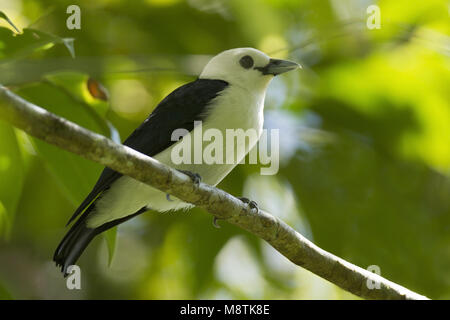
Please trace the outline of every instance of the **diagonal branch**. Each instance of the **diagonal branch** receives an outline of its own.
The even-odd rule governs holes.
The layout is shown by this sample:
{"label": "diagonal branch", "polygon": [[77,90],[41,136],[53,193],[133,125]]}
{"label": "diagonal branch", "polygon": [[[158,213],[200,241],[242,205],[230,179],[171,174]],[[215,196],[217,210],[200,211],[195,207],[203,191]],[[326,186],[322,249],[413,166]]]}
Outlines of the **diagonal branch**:
{"label": "diagonal branch", "polygon": [[[265,240],[277,250],[295,264],[304,268],[348,291],[360,297],[371,299],[427,299],[427,298],[348,262],[318,247],[279,219],[261,210],[257,214],[237,198],[219,189],[203,183],[196,185],[185,175],[149,157],[121,144],[117,144],[105,137],[89,131],[65,119],[59,117],[21,98],[4,87],[0,85],[0,118],[10,123],[26,132],[51,144],[89,159],[177,197],[182,200],[203,208],[216,217],[227,221]],[[368,283],[379,284],[379,289],[374,288]]]}

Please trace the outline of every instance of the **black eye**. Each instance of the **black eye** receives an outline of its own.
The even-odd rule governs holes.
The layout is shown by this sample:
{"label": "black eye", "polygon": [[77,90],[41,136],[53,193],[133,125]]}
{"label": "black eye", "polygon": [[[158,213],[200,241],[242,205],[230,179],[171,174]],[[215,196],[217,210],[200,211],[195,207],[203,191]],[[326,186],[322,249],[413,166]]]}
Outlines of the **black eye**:
{"label": "black eye", "polygon": [[247,55],[243,57],[242,57],[239,62],[242,67],[246,69],[248,69],[252,67],[254,63],[254,62],[251,56]]}

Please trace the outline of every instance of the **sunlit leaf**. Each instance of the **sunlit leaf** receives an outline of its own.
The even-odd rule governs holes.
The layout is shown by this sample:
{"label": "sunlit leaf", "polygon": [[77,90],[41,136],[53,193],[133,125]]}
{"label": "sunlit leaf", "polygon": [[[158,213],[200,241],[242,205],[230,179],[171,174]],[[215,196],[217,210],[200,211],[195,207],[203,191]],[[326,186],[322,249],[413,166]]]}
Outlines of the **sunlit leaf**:
{"label": "sunlit leaf", "polygon": [[107,243],[108,251],[108,257],[109,257],[108,261],[108,265],[110,266],[113,260],[116,247],[117,233],[117,227],[113,227],[103,233],[103,237],[104,237]]}
{"label": "sunlit leaf", "polygon": [[0,121],[0,207],[0,235],[4,235],[8,236],[12,223],[22,188],[24,176],[24,167],[21,154],[17,142],[16,136],[13,129],[10,125]]}
{"label": "sunlit leaf", "polygon": [[4,19],[5,20],[15,29],[17,33],[20,33],[19,29],[16,27],[6,14],[2,11],[0,11],[0,19]]}
{"label": "sunlit leaf", "polygon": [[18,34],[14,34],[12,30],[4,27],[0,27],[0,58],[3,62],[0,59],[0,63],[8,62],[10,60],[15,60],[26,57],[39,50],[46,50],[52,47],[56,44],[61,44],[66,47],[73,58],[75,57],[75,53],[73,39],[69,38],[63,38],[31,28],[24,28],[22,33]]}

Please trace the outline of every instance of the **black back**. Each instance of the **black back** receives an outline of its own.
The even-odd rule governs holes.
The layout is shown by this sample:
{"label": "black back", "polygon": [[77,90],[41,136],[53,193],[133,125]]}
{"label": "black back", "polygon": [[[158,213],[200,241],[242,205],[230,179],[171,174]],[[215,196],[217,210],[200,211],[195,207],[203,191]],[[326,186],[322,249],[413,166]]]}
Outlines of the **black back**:
{"label": "black back", "polygon": [[[216,97],[228,86],[227,82],[220,80],[198,79],[180,87],[175,90],[162,100],[145,121],[125,140],[123,144],[149,156],[154,156],[174,144],[177,141],[171,141],[172,132],[178,128],[182,128],[191,131],[194,127],[194,121],[203,120],[206,115],[207,108],[211,101]],[[101,174],[93,189],[73,214],[68,223],[69,224],[102,192],[109,188],[114,181],[121,177],[121,174],[109,168],[105,168]]]}

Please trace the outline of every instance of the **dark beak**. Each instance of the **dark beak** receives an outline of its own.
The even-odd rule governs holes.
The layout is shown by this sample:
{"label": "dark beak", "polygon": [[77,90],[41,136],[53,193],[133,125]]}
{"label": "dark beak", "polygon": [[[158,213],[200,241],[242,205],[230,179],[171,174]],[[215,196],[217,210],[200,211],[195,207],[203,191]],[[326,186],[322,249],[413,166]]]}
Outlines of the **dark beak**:
{"label": "dark beak", "polygon": [[274,59],[270,59],[269,63],[266,66],[262,67],[256,67],[254,68],[260,71],[261,71],[263,75],[272,75],[276,76],[276,75],[290,71],[301,67],[300,65],[294,62],[285,60]]}

